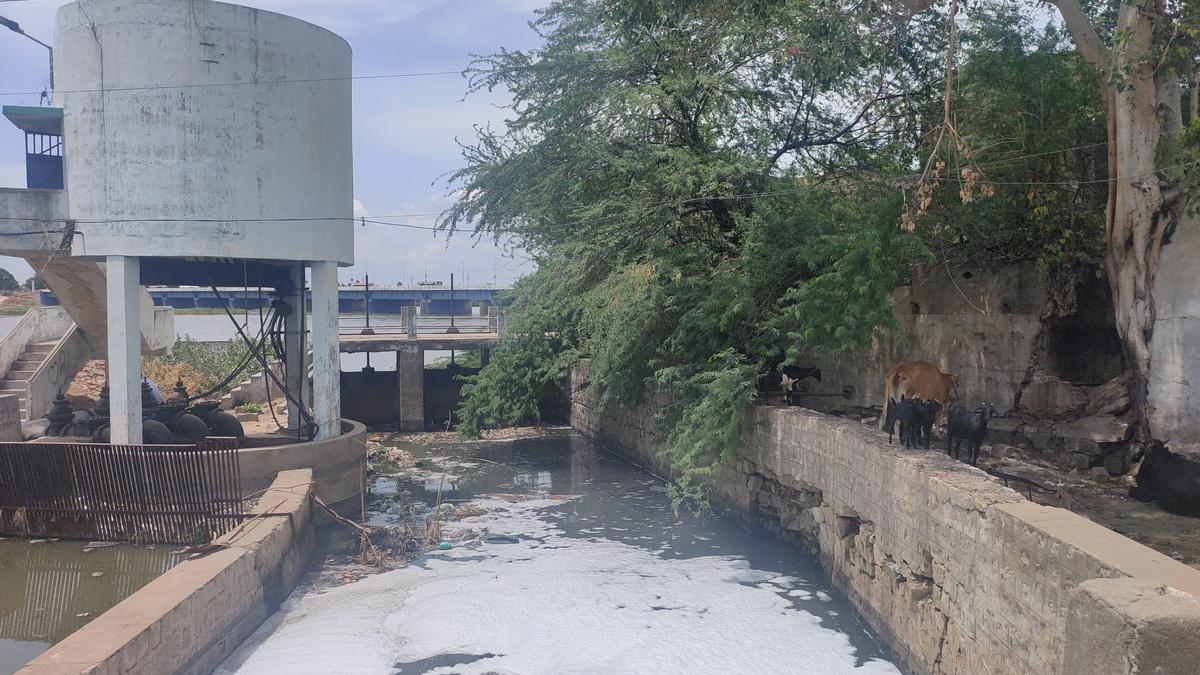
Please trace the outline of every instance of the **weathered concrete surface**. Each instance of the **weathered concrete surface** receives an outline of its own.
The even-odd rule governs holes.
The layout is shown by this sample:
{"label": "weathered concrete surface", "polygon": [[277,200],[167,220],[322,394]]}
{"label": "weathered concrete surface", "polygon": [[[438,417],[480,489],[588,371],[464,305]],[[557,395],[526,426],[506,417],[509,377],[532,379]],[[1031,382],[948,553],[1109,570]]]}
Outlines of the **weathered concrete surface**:
{"label": "weathered concrete surface", "polygon": [[5,255],[19,256],[29,253],[39,254],[58,250],[66,240],[62,220],[66,218],[67,210],[65,190],[9,188],[0,188],[0,231],[6,234],[0,238],[0,250]]}
{"label": "weathered concrete surface", "polygon": [[0,442],[21,442],[23,438],[21,425],[22,419],[22,412],[18,397],[14,395],[0,395]]}
{"label": "weathered concrete surface", "polygon": [[258,515],[215,542],[228,546],[197,559],[186,560],[48,650],[19,671],[22,675],[61,675],[84,673],[208,674],[285,599],[295,585],[312,548],[311,512],[312,471],[303,469],[279,473],[261,499],[254,515]]}
{"label": "weathered concrete surface", "polygon": [[[62,305],[84,332],[86,338],[98,356],[104,355],[107,348],[106,275],[102,264],[61,254],[25,255],[26,260],[53,291]],[[174,333],[173,310],[168,307],[155,307],[149,294],[143,288],[140,292],[141,350],[148,355],[168,353],[173,346],[175,337]]]}
{"label": "weathered concrete surface", "polygon": [[399,431],[422,431],[424,427],[424,358],[422,349],[414,345],[409,345],[396,351],[397,370],[395,375],[399,392],[397,399],[399,424]]}
{"label": "weathered concrete surface", "polygon": [[95,257],[108,255],[229,258],[353,262],[353,182],[351,136],[351,48],[342,38],[313,24],[272,12],[205,0],[182,3],[153,0],[97,0],[63,5],[58,11],[54,45],[58,98],[64,109],[65,169],[69,213],[85,236],[73,239],[73,255]]}
{"label": "weathered concrete surface", "polygon": [[[263,370],[259,370],[241,382],[220,399],[220,408],[224,410],[231,410],[246,403],[255,403],[266,404],[270,397],[279,397],[283,395],[275,380],[269,380]],[[283,381],[283,365],[277,361],[270,364],[272,371],[280,381]]]}
{"label": "weathered concrete surface", "polygon": [[1071,593],[1067,641],[1069,646],[1064,672],[1068,675],[1132,675],[1136,673],[1195,673],[1198,668],[1195,651],[1185,646],[1194,645],[1200,633],[1200,607],[1195,596],[1169,587],[1135,579],[1096,579],[1083,582]]}
{"label": "weathered concrete surface", "polygon": [[30,343],[57,340],[64,336],[72,324],[71,318],[63,309],[54,307],[36,307],[29,310],[8,333],[0,337],[0,375],[7,372],[16,360],[22,356]]}
{"label": "weathered concrete surface", "polygon": [[1200,450],[1200,296],[1195,285],[1200,278],[1200,218],[1193,216],[1182,219],[1168,244],[1163,246],[1154,287],[1156,316],[1151,343],[1151,374],[1149,388],[1150,417],[1152,432],[1156,438],[1169,440],[1172,448]]}
{"label": "weathered concrete surface", "polygon": [[93,357],[93,349],[76,325],[71,324],[70,328],[58,343],[50,352],[26,384],[27,405],[25,411],[27,419],[37,419],[49,412],[55,398],[60,391],[65,392],[75,374]]}
{"label": "weathered concrete surface", "polygon": [[[718,498],[745,516],[804,541],[820,554],[825,570],[875,630],[892,645],[896,660],[914,673],[1065,673],[1077,651],[1067,630],[1077,587],[1091,579],[1126,577],[1173,589],[1192,598],[1200,597],[1200,573],[1068,511],[1033,504],[979,470],[949,459],[943,453],[905,451],[887,444],[884,436],[871,426],[802,409],[764,406],[752,410],[734,466],[717,480]],[[592,439],[619,450],[669,476],[670,468],[652,454],[658,442],[651,408],[603,410],[591,406],[583,386],[585,367],[580,367],[572,378],[572,426]],[[1200,642],[1176,643],[1178,663],[1200,662]],[[1126,654],[1130,663],[1150,663],[1139,651]]]}
{"label": "weathered concrete surface", "polygon": [[341,434],[331,438],[299,443],[257,448],[243,448],[239,450],[240,481],[243,494],[250,494],[270,487],[278,472],[303,468],[312,468],[315,494],[327,504],[343,513],[359,512],[366,460],[366,428],[358,422],[342,421]]}
{"label": "weathered concrete surface", "polygon": [[806,379],[805,384],[813,393],[838,394],[847,386],[855,388],[853,397],[831,399],[859,406],[879,406],[882,400],[884,374],[897,363],[916,360],[930,361],[946,372],[958,374],[960,399],[974,403],[991,402],[1000,410],[1010,409],[1033,356],[1033,346],[1041,324],[1039,316],[1045,301],[1044,279],[1032,269],[974,270],[969,279],[958,273],[951,279],[941,267],[929,277],[897,290],[890,298],[898,328],[894,334],[878,337],[864,353],[833,356],[818,356],[805,360],[801,365],[820,366],[823,376],[821,383]]}

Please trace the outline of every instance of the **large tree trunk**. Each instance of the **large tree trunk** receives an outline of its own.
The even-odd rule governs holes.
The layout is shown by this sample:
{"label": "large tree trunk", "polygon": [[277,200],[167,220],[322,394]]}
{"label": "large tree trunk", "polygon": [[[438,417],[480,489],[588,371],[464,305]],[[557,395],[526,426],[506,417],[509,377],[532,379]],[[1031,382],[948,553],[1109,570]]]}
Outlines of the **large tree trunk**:
{"label": "large tree trunk", "polygon": [[1103,45],[1074,0],[1060,0],[1057,4],[1079,50],[1100,73],[1107,112],[1110,180],[1106,235],[1108,245],[1106,266],[1112,292],[1117,330],[1123,343],[1130,375],[1131,401],[1138,417],[1135,440],[1141,445],[1152,437],[1148,407],[1148,386],[1151,369],[1150,345],[1156,318],[1154,283],[1164,234],[1176,218],[1177,199],[1158,171],[1159,144],[1177,132],[1181,125],[1180,90],[1175,71],[1164,64],[1160,41],[1165,39],[1168,19],[1163,15],[1163,0],[1144,0],[1121,4],[1118,13],[1118,32],[1127,36],[1113,48]]}

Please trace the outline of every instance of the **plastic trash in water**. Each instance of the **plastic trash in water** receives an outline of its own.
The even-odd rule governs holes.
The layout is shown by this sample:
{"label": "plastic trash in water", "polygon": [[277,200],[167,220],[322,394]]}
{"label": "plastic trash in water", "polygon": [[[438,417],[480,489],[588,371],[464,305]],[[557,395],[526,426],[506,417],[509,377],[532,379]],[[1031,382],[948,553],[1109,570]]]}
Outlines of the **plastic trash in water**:
{"label": "plastic trash in water", "polygon": [[436,546],[437,550],[449,550],[452,548],[452,544],[447,541],[442,541]]}
{"label": "plastic trash in water", "polygon": [[504,534],[487,534],[483,537],[483,541],[487,543],[500,544],[514,544],[519,543],[519,539],[515,536]]}

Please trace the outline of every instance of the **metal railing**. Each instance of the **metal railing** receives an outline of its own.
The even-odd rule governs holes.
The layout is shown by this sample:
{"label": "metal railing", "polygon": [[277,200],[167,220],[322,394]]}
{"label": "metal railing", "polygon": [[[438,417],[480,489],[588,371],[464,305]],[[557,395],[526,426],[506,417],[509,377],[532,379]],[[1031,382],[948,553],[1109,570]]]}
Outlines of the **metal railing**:
{"label": "metal railing", "polygon": [[100,540],[196,544],[207,542],[242,522],[243,516],[237,439],[212,437],[194,445],[118,445],[79,443],[0,443],[0,535],[82,538]]}
{"label": "metal railing", "polygon": [[482,316],[465,316],[457,315],[452,318],[448,315],[419,315],[411,311],[406,311],[401,314],[340,315],[339,320],[339,335],[407,335],[413,338],[423,335],[470,334],[492,334],[500,332],[503,324],[502,316],[498,313]]}

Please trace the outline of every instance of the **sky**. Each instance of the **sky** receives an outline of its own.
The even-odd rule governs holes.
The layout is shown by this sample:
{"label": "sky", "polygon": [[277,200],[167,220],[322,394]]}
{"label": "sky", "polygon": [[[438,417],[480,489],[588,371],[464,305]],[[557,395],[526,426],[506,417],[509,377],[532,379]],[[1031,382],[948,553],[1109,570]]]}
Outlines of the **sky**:
{"label": "sky", "polygon": [[[463,165],[456,139],[473,140],[474,125],[499,124],[506,116],[504,92],[474,94],[464,100],[467,82],[458,74],[433,77],[353,81],[355,215],[375,216],[442,211],[452,203],[444,175]],[[464,69],[473,54],[537,47],[538,37],[528,26],[542,0],[244,0],[238,3],[284,13],[325,27],[345,37],[353,49],[353,69],[355,76]],[[428,279],[447,281],[453,271],[459,285],[497,283],[504,287],[533,268],[525,257],[461,233],[451,238],[426,231],[367,224],[356,228],[356,266],[341,270],[343,282],[370,273],[373,284]],[[47,50],[20,36],[0,28],[0,92],[40,91],[48,78]],[[0,15],[18,22],[26,33],[51,44],[55,12],[62,0],[0,0]],[[0,186],[24,187],[24,134],[0,118]],[[31,268],[19,259],[0,257],[0,264],[21,280],[31,275]],[[37,105],[38,96],[0,96],[0,104]],[[406,219],[413,224],[432,225],[432,216]]]}

